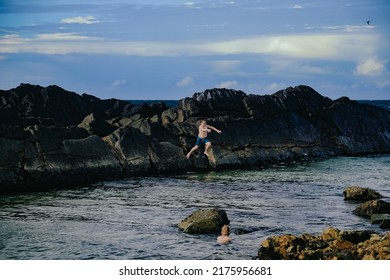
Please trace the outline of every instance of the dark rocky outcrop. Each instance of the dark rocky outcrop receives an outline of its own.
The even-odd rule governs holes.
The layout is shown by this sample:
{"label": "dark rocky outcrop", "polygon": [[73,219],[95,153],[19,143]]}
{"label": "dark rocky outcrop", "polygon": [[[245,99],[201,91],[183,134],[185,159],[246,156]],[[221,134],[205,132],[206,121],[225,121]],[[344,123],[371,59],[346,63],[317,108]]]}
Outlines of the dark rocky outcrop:
{"label": "dark rocky outcrop", "polygon": [[336,260],[340,259],[349,260],[390,260],[390,232],[380,235],[370,231],[344,231],[333,228],[327,228],[322,235],[316,236],[306,233],[299,236],[288,234],[270,237],[263,241],[257,255],[257,259],[268,260]]}
{"label": "dark rocky outcrop", "polygon": [[196,234],[220,233],[221,229],[223,225],[229,225],[229,221],[226,213],[224,210],[218,209],[212,208],[214,209],[201,209],[194,212],[187,217],[178,224],[178,227],[184,231],[185,233]]}
{"label": "dark rocky outcrop", "polygon": [[[390,111],[344,98],[333,101],[307,86],[290,87],[270,95],[248,95],[242,91],[223,89],[210,89],[179,101],[177,107],[169,108],[163,103],[134,105],[124,101],[113,99],[103,100],[87,94],[79,95],[56,86],[44,87],[22,83],[18,88],[0,91],[0,191],[24,188],[34,189],[38,186],[52,186],[69,181],[79,182],[145,174],[165,174],[169,172],[183,172],[193,168],[203,170],[266,165],[289,161],[337,155],[355,155],[390,152]],[[207,119],[208,123],[222,130],[222,134],[209,134],[213,145],[210,158],[204,157],[201,149],[188,160],[185,156],[195,143],[199,119]]]}

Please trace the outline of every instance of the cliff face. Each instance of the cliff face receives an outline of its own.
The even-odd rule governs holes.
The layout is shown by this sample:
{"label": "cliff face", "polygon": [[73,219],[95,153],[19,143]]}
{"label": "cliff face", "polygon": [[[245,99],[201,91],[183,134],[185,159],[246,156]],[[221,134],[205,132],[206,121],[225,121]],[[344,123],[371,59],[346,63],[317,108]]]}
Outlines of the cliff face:
{"label": "cliff face", "polygon": [[[0,92],[0,182],[1,190],[31,189],[129,176],[151,174],[163,174],[197,168],[202,169],[263,165],[305,157],[316,157],[338,155],[353,155],[390,152],[390,111],[342,98],[334,101],[322,96],[310,87],[300,86],[283,90],[271,95],[248,95],[241,91],[222,89],[207,90],[180,101],[177,107],[168,109],[163,103],[136,106],[124,101],[112,99],[102,100],[87,94],[79,95],[54,86],[44,87],[22,84],[17,88]],[[210,157],[206,158],[201,151],[188,160],[185,155],[196,142],[198,119],[207,119],[207,123],[222,130],[222,134],[210,133],[213,148]]]}

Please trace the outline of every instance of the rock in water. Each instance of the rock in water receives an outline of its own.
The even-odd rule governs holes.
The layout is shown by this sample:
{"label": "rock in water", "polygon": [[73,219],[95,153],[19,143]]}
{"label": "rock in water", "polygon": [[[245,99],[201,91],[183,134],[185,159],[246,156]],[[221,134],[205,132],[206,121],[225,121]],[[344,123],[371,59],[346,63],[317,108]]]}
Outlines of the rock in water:
{"label": "rock in water", "polygon": [[346,188],[343,193],[346,201],[347,200],[362,201],[366,201],[378,199],[383,198],[383,196],[377,192],[369,188],[364,188],[356,186],[351,186],[347,188]]}
{"label": "rock in water", "polygon": [[187,233],[196,234],[200,234],[219,233],[223,225],[228,225],[229,221],[226,212],[223,210],[214,208],[212,209],[201,209],[194,212],[178,224],[178,227]]}
{"label": "rock in water", "polygon": [[356,207],[356,209],[352,212],[356,215],[365,217],[369,218],[374,214],[390,214],[390,203],[383,200],[370,200]]}

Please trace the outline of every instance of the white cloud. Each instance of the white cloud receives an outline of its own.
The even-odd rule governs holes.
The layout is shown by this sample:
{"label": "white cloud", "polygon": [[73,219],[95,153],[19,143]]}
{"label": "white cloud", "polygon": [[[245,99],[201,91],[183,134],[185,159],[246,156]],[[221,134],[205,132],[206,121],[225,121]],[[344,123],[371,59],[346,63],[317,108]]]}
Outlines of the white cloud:
{"label": "white cloud", "polygon": [[216,72],[223,73],[234,72],[239,70],[239,67],[241,63],[241,61],[237,60],[220,60],[216,61],[213,61],[212,64],[213,67]]}
{"label": "white cloud", "polygon": [[293,6],[293,9],[301,9],[304,7],[302,6],[297,4]]}
{"label": "white cloud", "polygon": [[378,76],[382,74],[384,72],[385,68],[382,62],[381,62],[375,58],[371,58],[362,62],[356,67],[356,71],[354,72],[358,75],[365,76]]}
{"label": "white cloud", "polygon": [[[197,41],[168,42],[148,41],[113,41],[79,35],[75,33],[54,33],[52,34],[39,34],[32,38],[23,38],[19,36],[0,36],[0,53],[18,53],[23,52],[53,54],[68,54],[72,53],[147,56],[164,56],[168,57],[183,56],[228,55],[259,54],[276,57],[293,58],[327,59],[356,61],[356,57],[364,57],[371,56],[382,47],[379,35],[372,34],[344,33],[290,35],[270,36],[261,36],[242,38],[235,40],[209,42]],[[214,65],[221,70],[224,66],[235,68],[240,64],[236,61],[222,61]]]}
{"label": "white cloud", "polygon": [[111,87],[116,87],[124,85],[127,83],[126,79],[117,79],[119,80],[115,80],[112,84]]}
{"label": "white cloud", "polygon": [[226,81],[221,83],[215,86],[218,88],[234,88],[238,86],[240,84],[236,81]]}
{"label": "white cloud", "polygon": [[317,66],[307,65],[303,65],[299,67],[297,67],[297,69],[300,73],[311,74],[324,74],[328,72],[323,68]]}
{"label": "white cloud", "polygon": [[61,23],[72,24],[93,24],[101,22],[95,19],[95,17],[91,16],[83,17],[79,16],[77,17],[69,18],[65,18],[61,20]]}
{"label": "white cloud", "polygon": [[36,38],[37,40],[48,41],[52,41],[71,40],[95,40],[98,38],[79,35],[78,35],[75,33],[44,33],[40,34],[37,34]]}
{"label": "white cloud", "polygon": [[268,64],[270,65],[269,72],[274,74],[277,73],[285,73],[287,72],[295,74],[310,74],[308,75],[317,74],[327,74],[331,71],[330,70],[326,68],[309,64],[302,63],[292,59],[281,59],[277,60],[273,60]]}
{"label": "white cloud", "polygon": [[192,2],[187,2],[182,4],[184,5],[182,6],[186,6],[193,7],[195,4]]}
{"label": "white cloud", "polygon": [[370,30],[375,29],[375,26],[369,25],[342,25],[340,26],[322,26],[321,28],[325,30],[341,31],[348,32],[362,32]]}
{"label": "white cloud", "polygon": [[272,92],[277,92],[277,91],[286,87],[285,84],[277,83],[272,83],[268,85],[267,85],[265,89],[267,90],[265,91]]}
{"label": "white cloud", "polygon": [[288,35],[274,36],[252,37],[235,40],[211,43],[202,47],[210,53],[219,54],[262,54],[277,55],[294,58],[306,58],[355,60],[358,56],[366,55],[369,50],[368,46],[375,48],[379,46],[379,41],[377,36],[369,34],[306,34],[304,35]]}
{"label": "white cloud", "polygon": [[183,87],[188,86],[194,84],[193,78],[189,76],[187,76],[185,77],[176,83],[176,86],[179,87]]}

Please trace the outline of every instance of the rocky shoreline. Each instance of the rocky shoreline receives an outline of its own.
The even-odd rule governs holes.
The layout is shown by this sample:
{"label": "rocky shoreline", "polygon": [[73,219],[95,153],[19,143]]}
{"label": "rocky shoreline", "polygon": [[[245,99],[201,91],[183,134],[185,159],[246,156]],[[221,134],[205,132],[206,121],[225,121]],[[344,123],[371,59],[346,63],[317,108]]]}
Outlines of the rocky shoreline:
{"label": "rocky shoreline", "polygon": [[[14,89],[0,91],[0,178],[1,192],[26,190],[31,191],[47,188],[141,175],[162,175],[185,172],[191,170],[205,170],[267,165],[303,159],[344,155],[382,154],[390,152],[390,111],[377,107],[352,101],[345,97],[335,100],[324,97],[308,86],[290,87],[270,95],[249,95],[241,91],[224,89],[210,89],[181,100],[177,107],[169,108],[163,103],[135,105],[122,100],[113,99],[103,100],[87,94],[80,95],[55,86],[42,87],[37,85],[22,84]],[[189,160],[185,156],[194,144],[199,119],[207,119],[208,123],[220,129],[223,133],[210,135],[213,146],[210,158],[205,157],[201,151]]]}
{"label": "rocky shoreline", "polygon": [[[320,235],[315,236],[307,233],[297,236],[289,234],[278,236],[272,236],[263,241],[257,255],[256,259],[264,259],[273,260],[277,259],[298,260],[338,260],[342,259],[349,260],[390,260],[390,231],[381,234],[367,230],[359,230],[345,231],[329,227]],[[354,209],[353,214],[371,219],[371,223],[379,223],[381,228],[390,228],[390,203],[382,200],[383,196],[371,189],[353,186],[344,189],[344,196],[345,200],[349,200],[363,202]]]}

